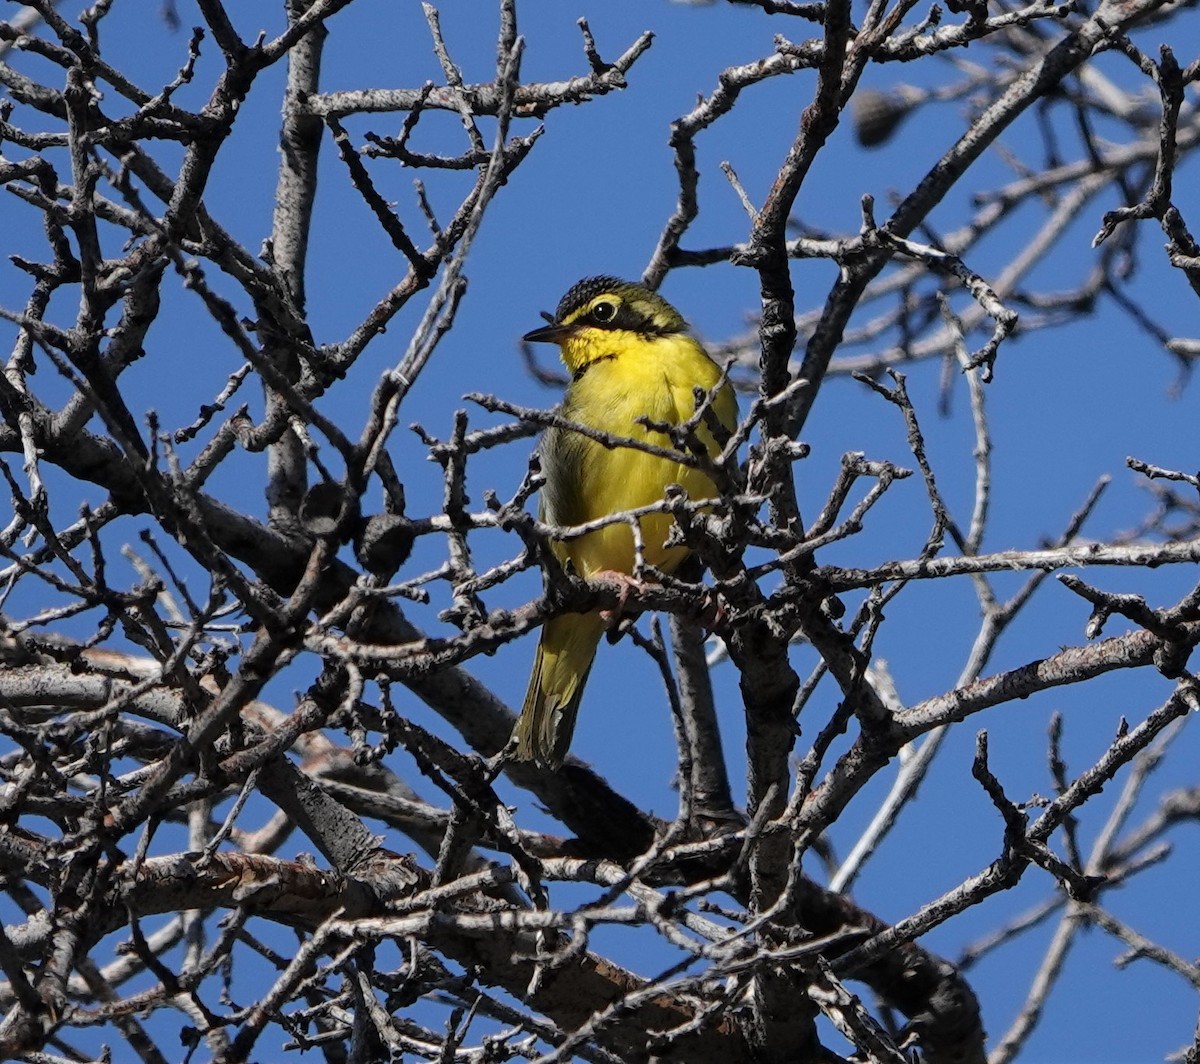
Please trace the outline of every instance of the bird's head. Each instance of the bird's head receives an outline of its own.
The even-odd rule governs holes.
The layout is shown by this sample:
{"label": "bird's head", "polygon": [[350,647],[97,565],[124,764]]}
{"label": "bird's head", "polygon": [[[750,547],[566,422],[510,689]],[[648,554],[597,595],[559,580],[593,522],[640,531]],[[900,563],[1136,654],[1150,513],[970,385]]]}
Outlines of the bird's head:
{"label": "bird's head", "polygon": [[687,324],[679,313],[663,298],[643,285],[608,276],[582,279],[563,296],[554,315],[544,314],[547,324],[526,334],[523,339],[529,342],[552,342],[560,345],[565,360],[571,369],[598,356],[590,353],[632,336],[649,339],[686,333]]}

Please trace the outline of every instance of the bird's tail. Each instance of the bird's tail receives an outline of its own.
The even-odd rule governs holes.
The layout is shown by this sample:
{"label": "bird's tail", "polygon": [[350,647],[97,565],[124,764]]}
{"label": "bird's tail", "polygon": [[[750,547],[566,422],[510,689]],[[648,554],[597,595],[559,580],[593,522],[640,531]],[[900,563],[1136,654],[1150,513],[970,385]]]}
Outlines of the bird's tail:
{"label": "bird's tail", "polygon": [[543,628],[526,697],[514,733],[517,743],[516,756],[522,760],[533,760],[548,768],[558,768],[565,758],[570,744],[583,691],[605,623],[598,613],[568,614],[549,620]]}

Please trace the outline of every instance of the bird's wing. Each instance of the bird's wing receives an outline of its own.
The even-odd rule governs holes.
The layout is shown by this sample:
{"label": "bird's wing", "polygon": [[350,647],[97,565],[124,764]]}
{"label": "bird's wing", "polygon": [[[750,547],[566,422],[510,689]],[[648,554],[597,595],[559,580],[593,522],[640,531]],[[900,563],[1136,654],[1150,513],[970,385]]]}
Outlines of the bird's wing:
{"label": "bird's wing", "polygon": [[[539,449],[545,481],[540,493],[539,516],[544,523],[560,527],[567,527],[584,523],[593,517],[588,508],[588,487],[586,446],[590,441],[575,432],[551,428],[544,435]],[[569,558],[568,544],[562,541],[555,541],[552,548],[560,561],[565,563]]]}

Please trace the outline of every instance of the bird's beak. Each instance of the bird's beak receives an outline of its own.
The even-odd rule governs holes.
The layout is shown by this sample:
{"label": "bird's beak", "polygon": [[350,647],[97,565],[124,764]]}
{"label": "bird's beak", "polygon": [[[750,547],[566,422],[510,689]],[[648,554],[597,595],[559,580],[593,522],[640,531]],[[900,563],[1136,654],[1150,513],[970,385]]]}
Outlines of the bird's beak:
{"label": "bird's beak", "polygon": [[571,326],[565,326],[552,322],[527,333],[521,338],[526,342],[539,342],[560,343],[568,337],[573,330]]}

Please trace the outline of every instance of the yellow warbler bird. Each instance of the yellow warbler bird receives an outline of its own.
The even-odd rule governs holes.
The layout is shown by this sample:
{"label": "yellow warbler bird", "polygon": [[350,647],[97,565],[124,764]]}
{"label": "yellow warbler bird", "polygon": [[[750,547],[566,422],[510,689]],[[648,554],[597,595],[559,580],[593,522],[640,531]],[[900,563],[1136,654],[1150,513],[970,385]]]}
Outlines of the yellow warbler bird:
{"label": "yellow warbler bird", "polygon": [[[667,434],[648,430],[638,419],[678,425],[695,415],[695,388],[718,389],[712,406],[719,422],[732,432],[738,416],[734,392],[674,307],[644,286],[606,276],[584,279],[567,291],[550,323],[525,335],[525,341],[557,343],[571,377],[560,412],[567,420],[620,437],[636,439],[665,448],[674,447]],[[712,498],[717,490],[704,473],[678,462],[626,446],[611,448],[565,427],[548,429],[539,449],[545,481],[541,494],[541,518],[553,526],[575,526],[663,500],[667,485],[680,484],[692,499]],[[543,627],[526,698],[514,732],[517,757],[557,769],[567,755],[585,683],[607,620],[598,612],[553,617]],[[617,522],[554,546],[562,564],[584,579],[607,573],[631,575],[635,567],[635,543],[629,523]],[[663,545],[674,520],[669,513],[654,513],[640,517],[644,560],[662,571],[673,571],[687,555],[686,547]],[[695,433],[711,455],[720,449],[703,423]]]}

